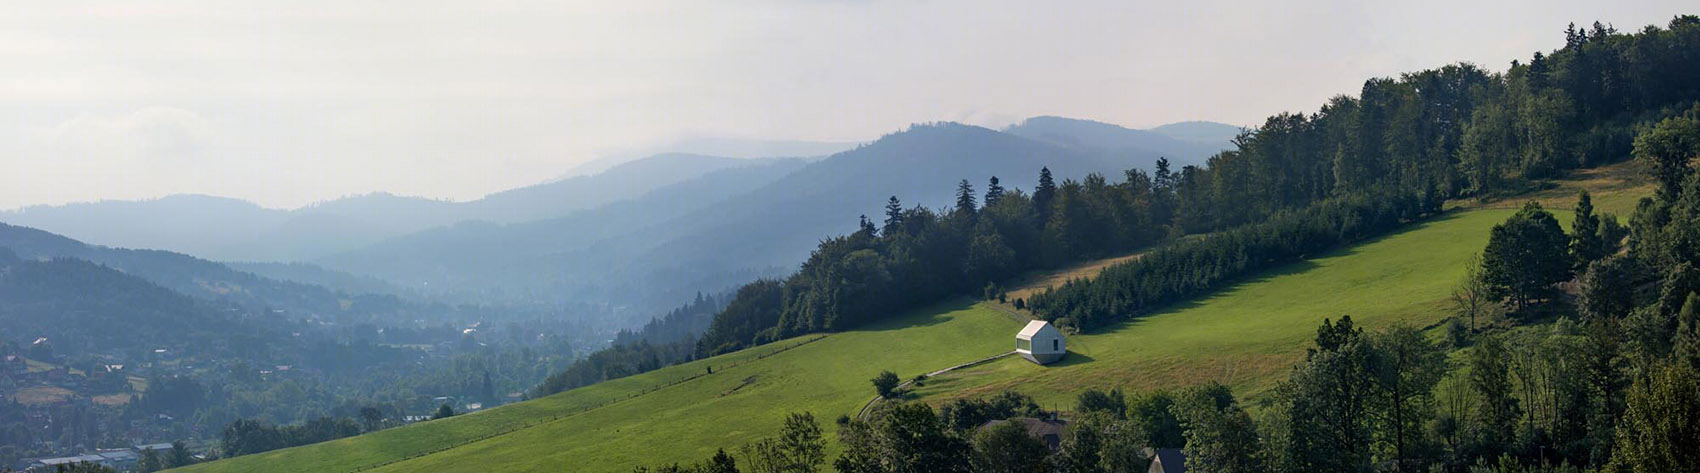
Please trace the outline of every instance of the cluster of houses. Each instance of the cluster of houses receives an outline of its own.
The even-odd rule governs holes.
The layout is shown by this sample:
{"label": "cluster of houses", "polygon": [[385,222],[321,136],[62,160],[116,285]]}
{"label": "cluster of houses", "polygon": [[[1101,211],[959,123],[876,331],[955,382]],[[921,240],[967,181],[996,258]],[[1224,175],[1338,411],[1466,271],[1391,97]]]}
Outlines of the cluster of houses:
{"label": "cluster of houses", "polygon": [[79,376],[73,376],[68,368],[60,366],[37,371],[30,371],[27,359],[17,355],[5,355],[0,361],[0,387],[9,387],[31,385],[48,385],[72,388],[79,387],[84,380]]}
{"label": "cluster of houses", "polygon": [[102,449],[80,455],[60,457],[24,459],[17,465],[18,469],[28,472],[49,472],[56,471],[60,468],[81,463],[95,464],[121,471],[134,469],[145,453],[150,449],[162,457],[168,456],[173,447],[171,443],[158,443],[154,444],[136,445],[129,448],[113,449]]}

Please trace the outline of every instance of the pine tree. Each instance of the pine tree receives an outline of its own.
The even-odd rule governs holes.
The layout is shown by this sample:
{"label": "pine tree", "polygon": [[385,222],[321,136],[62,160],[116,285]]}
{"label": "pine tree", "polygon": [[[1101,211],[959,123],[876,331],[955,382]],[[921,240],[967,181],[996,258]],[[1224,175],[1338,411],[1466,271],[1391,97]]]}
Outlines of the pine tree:
{"label": "pine tree", "polygon": [[1041,221],[1048,220],[1051,204],[1055,196],[1056,188],[1051,172],[1046,167],[1041,169],[1038,186],[1035,189],[1033,196],[1033,203],[1037,212],[1041,217]]}
{"label": "pine tree", "polygon": [[886,235],[891,235],[896,232],[901,231],[903,220],[903,209],[900,200],[894,195],[889,198],[885,211],[886,218],[882,232]]}
{"label": "pine tree", "polygon": [[1170,168],[1170,162],[1164,157],[1160,157],[1155,164],[1155,170],[1153,176],[1153,184],[1159,190],[1165,190],[1172,189],[1175,184],[1175,175]]}
{"label": "pine tree", "polygon": [[1004,193],[1004,188],[1000,185],[1000,181],[996,176],[992,176],[989,181],[989,184],[986,190],[984,198],[984,207],[989,208],[996,204],[1002,197]]}
{"label": "pine tree", "polygon": [[1599,232],[1600,222],[1599,217],[1594,215],[1590,194],[1586,191],[1582,191],[1575,208],[1569,247],[1572,260],[1572,270],[1579,274],[1587,269],[1589,264],[1603,257],[1605,246]]}
{"label": "pine tree", "polygon": [[960,181],[957,191],[956,211],[964,215],[972,215],[976,212],[977,204],[973,188],[968,180],[964,179]]}

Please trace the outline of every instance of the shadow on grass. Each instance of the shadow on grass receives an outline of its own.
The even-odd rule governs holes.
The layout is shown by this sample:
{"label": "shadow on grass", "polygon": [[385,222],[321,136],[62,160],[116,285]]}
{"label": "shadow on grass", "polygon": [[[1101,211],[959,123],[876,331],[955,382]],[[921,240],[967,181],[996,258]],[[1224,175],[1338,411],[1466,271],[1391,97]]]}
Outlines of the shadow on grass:
{"label": "shadow on grass", "polygon": [[1090,363],[1097,359],[1083,353],[1070,351],[1060,361],[1044,366],[1048,368],[1054,368],[1074,366]]}
{"label": "shadow on grass", "polygon": [[894,331],[936,325],[951,320],[946,314],[965,310],[973,307],[975,301],[966,297],[958,297],[941,302],[906,311],[903,315],[879,321],[849,330],[855,332],[873,332]]}

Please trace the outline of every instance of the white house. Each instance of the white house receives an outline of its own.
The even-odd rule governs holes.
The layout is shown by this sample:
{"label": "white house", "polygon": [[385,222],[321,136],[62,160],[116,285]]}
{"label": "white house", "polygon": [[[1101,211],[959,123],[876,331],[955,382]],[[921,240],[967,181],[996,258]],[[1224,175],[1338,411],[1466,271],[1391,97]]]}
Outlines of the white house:
{"label": "white house", "polygon": [[1032,321],[1023,328],[1016,336],[1016,352],[1028,360],[1041,365],[1048,364],[1061,359],[1066,353],[1066,344],[1060,331],[1052,325],[1044,321]]}

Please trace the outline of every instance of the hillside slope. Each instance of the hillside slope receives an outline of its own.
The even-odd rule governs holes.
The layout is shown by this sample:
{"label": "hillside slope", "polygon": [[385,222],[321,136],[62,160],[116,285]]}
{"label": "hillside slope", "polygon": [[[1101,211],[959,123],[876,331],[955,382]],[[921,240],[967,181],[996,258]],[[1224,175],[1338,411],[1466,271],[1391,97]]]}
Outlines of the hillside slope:
{"label": "hillside slope", "polygon": [[[853,413],[872,394],[867,379],[887,368],[905,377],[1006,351],[1020,322],[995,306],[957,302],[927,310],[874,327],[844,333],[793,339],[454,419],[425,423],[365,436],[203,465],[187,471],[486,471],[556,471],[568,464],[581,471],[628,471],[633,465],[693,461],[775,432],[786,412],[811,411],[834,439],[832,418]],[[1071,356],[1060,364],[1041,368],[1014,357],[936,377],[915,392],[928,403],[1010,389],[1033,395],[1047,408],[1068,407],[1079,390],[1117,386],[1136,391],[1222,381],[1252,400],[1264,396],[1301,356],[1321,319],[1347,314],[1371,329],[1401,322],[1425,328],[1446,318],[1445,299],[1469,256],[1484,246],[1491,227],[1516,211],[1508,206],[1491,205],[1454,211],[1392,234],[1253,277],[1211,295],[1096,333],[1071,337]],[[1647,187],[1609,184],[1595,201],[1600,210],[1625,214]],[[1570,201],[1560,194],[1539,195],[1563,220]]]}
{"label": "hillside slope", "polygon": [[438,304],[429,304],[384,294],[350,294],[315,285],[276,280],[237,270],[223,264],[169,251],[115,248],[92,245],[38,229],[0,223],[0,246],[24,260],[74,258],[102,265],[196,299],[234,303],[256,311],[267,308],[280,310],[290,318],[313,319],[343,323],[414,320],[420,314],[443,315],[457,314],[459,310]]}

